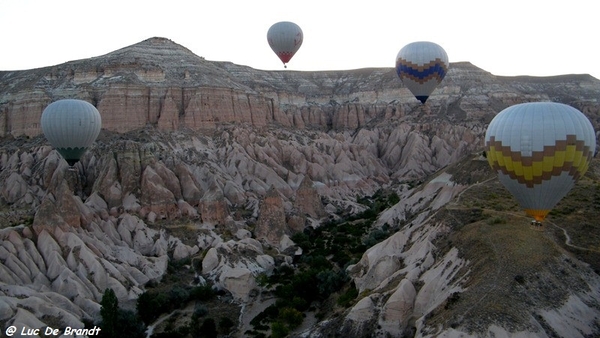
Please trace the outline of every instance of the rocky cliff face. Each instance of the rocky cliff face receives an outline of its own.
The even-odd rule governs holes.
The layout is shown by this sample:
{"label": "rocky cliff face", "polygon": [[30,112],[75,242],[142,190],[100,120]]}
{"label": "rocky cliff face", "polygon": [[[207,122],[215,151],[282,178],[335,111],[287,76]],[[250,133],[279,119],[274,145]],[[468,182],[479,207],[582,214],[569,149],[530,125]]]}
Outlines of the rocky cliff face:
{"label": "rocky cliff face", "polygon": [[[376,335],[457,336],[463,334],[548,336],[575,333],[586,336],[598,333],[599,276],[565,249],[553,249],[548,260],[512,271],[499,248],[475,241],[471,232],[492,230],[461,216],[473,205],[453,205],[457,199],[469,197],[470,186],[491,178],[482,166],[461,173],[450,171],[433,179],[431,175],[481,150],[486,125],[497,112],[514,103],[542,100],[560,101],[574,106],[588,115],[596,130],[600,130],[600,81],[584,74],[545,78],[498,78],[468,63],[453,63],[446,79],[423,106],[399,82],[392,68],[318,72],[262,71],[225,62],[209,62],[167,39],[153,38],[103,56],[32,70],[0,73],[0,270],[0,323],[40,328],[47,320],[82,328],[81,318],[98,318],[101,293],[110,286],[121,300],[135,300],[148,282],[162,279],[169,260],[192,257],[202,260],[200,273],[241,303],[253,303],[261,289],[254,279],[281,264],[292,264],[298,249],[289,236],[328,219],[362,211],[356,197],[372,195],[383,187],[397,192],[401,202],[379,215],[375,226],[394,225],[401,229],[384,241],[366,251],[362,259],[347,270],[363,297],[336,319],[313,324],[304,334]],[[101,112],[104,131],[72,172],[40,134],[39,118],[46,104],[66,96],[91,101]],[[527,271],[534,268],[540,278],[550,278],[552,269],[565,270],[574,286],[561,287],[558,302],[536,292],[518,326],[481,305],[482,299],[499,297],[495,290],[537,288],[534,284],[509,284],[516,274],[535,280]],[[500,285],[476,273],[476,268],[490,268],[468,244],[491,249],[504,268],[491,275],[498,279],[506,272],[512,274]],[[474,302],[472,308],[456,300],[459,294]],[[456,317],[463,310],[469,317],[450,322],[445,316]],[[575,320],[577,310],[593,314],[580,321]]]}

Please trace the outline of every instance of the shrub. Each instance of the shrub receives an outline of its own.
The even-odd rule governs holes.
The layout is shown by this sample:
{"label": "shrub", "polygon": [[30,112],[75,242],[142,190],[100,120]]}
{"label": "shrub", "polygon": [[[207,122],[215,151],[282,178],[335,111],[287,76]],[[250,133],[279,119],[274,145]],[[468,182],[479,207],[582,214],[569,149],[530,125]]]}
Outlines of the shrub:
{"label": "shrub", "polygon": [[301,324],[303,320],[303,314],[299,311],[293,308],[288,307],[280,310],[279,318],[285,323],[287,324],[290,329],[293,329],[301,325]]}
{"label": "shrub", "polygon": [[215,296],[215,292],[210,285],[206,284],[208,285],[194,287],[189,293],[189,295],[188,299],[190,300],[207,301],[211,299]]}
{"label": "shrub", "polygon": [[216,326],[214,319],[210,318],[206,318],[200,328],[200,337],[212,338],[216,338],[217,337],[217,333]]}
{"label": "shrub", "polygon": [[289,330],[283,323],[277,322],[273,322],[271,325],[271,333],[272,333],[271,337],[274,338],[283,338],[289,335]]}
{"label": "shrub", "polygon": [[503,217],[501,217],[497,216],[499,217],[494,217],[487,220],[487,224],[491,225],[500,224],[504,224],[506,223],[506,219]]}
{"label": "shrub", "polygon": [[224,334],[228,334],[231,330],[231,328],[236,324],[228,317],[222,317],[219,322],[219,328],[220,332]]}
{"label": "shrub", "polygon": [[514,278],[516,282],[520,284],[524,284],[525,280],[525,277],[521,275],[516,275]]}
{"label": "shrub", "polygon": [[335,272],[331,270],[323,270],[317,274],[318,285],[318,289],[321,297],[326,298],[332,293],[340,289],[347,280],[348,278],[345,271]]}
{"label": "shrub", "polygon": [[196,303],[194,307],[193,317],[197,318],[202,317],[208,314],[208,308],[204,305],[200,303]]}
{"label": "shrub", "polygon": [[337,304],[343,307],[347,307],[352,304],[358,295],[358,291],[354,286],[350,286],[337,300]]}

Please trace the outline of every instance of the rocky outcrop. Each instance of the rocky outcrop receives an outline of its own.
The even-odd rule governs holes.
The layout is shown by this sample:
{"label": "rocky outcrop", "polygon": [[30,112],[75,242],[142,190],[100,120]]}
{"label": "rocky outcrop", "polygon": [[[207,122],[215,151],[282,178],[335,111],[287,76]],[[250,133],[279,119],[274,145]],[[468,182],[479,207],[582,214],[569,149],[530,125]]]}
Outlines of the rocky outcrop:
{"label": "rocky outcrop", "polygon": [[296,192],[295,201],[295,205],[298,210],[300,214],[307,215],[313,218],[318,219],[327,215],[325,211],[319,195],[310,177],[306,176],[302,181],[299,187]]}
{"label": "rocky outcrop", "polygon": [[222,190],[214,183],[204,194],[198,203],[201,216],[203,223],[218,224],[224,225],[229,214],[229,209],[227,200],[226,200]]}
{"label": "rocky outcrop", "polygon": [[267,193],[264,198],[259,209],[259,216],[255,227],[254,234],[255,238],[262,240],[273,246],[278,247],[284,235],[289,234],[289,230],[286,224],[286,217],[282,198],[273,186]]}
{"label": "rocky outcrop", "polygon": [[219,243],[208,250],[202,262],[202,273],[215,282],[217,287],[225,289],[232,293],[233,297],[237,300],[245,302],[249,301],[256,292],[257,286],[255,278],[258,274],[271,272],[275,266],[274,258],[264,253],[262,245],[257,241],[251,238],[246,238],[236,242],[232,241]]}
{"label": "rocky outcrop", "polygon": [[[41,208],[37,215],[33,226],[35,236],[25,227],[4,228],[0,235],[2,239],[0,246],[3,273],[0,281],[3,286],[3,319],[11,318],[10,323],[19,323],[34,328],[42,327],[28,320],[22,323],[23,316],[41,319],[49,316],[55,318],[62,326],[83,327],[82,319],[97,319],[99,314],[99,302],[105,289],[111,287],[122,301],[136,299],[148,281],[160,279],[167,269],[168,256],[155,256],[152,251],[155,234],[145,226],[143,222],[133,216],[124,216],[118,220],[103,221],[97,216],[84,227],[78,228],[70,226],[54,210],[60,210],[65,200],[59,197],[52,201],[54,208]],[[86,214],[94,215],[93,211],[87,210]],[[86,205],[80,204],[81,209],[86,209]],[[61,220],[56,225],[53,220]]]}

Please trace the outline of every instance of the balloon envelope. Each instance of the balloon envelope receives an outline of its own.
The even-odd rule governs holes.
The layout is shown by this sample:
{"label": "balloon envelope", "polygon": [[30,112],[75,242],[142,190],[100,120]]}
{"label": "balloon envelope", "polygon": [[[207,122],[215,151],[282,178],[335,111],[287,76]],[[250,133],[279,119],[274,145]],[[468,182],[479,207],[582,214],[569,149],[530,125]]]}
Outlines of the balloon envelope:
{"label": "balloon envelope", "polygon": [[575,183],[586,171],[594,154],[596,143],[595,132],[590,122],[584,114],[572,107],[564,104],[550,102],[521,103],[504,109],[490,122],[485,137],[485,145],[488,162],[497,173],[500,181],[517,200],[526,213],[541,222],[553,207],[568,193]]}
{"label": "balloon envelope", "polygon": [[285,21],[276,23],[269,28],[267,35],[267,39],[271,48],[284,64],[288,63],[299,49],[303,42],[303,33],[300,27],[294,23]]}
{"label": "balloon envelope", "polygon": [[56,101],[47,106],[44,110],[41,117],[41,125],[44,135],[53,146],[71,166],[75,164],[90,145],[96,140],[101,128],[101,116],[97,109],[91,104],[85,101],[72,99],[65,99]]}
{"label": "balloon envelope", "polygon": [[413,94],[420,102],[425,103],[430,95],[441,82],[447,73],[449,66],[448,56],[444,49],[440,46],[432,42],[422,41],[411,43],[403,47],[396,56],[396,71],[403,83]]}

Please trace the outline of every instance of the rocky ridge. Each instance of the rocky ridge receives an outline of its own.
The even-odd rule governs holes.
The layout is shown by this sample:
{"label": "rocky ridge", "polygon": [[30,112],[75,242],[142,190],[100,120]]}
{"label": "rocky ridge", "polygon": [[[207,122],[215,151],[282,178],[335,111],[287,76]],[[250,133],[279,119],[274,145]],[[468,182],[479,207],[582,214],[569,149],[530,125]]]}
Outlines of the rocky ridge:
{"label": "rocky ridge", "polygon": [[[474,262],[466,256],[467,249],[454,244],[443,248],[439,241],[457,230],[450,221],[436,216],[477,180],[473,174],[462,180],[454,173],[429,176],[481,149],[486,123],[505,106],[524,101],[550,100],[568,103],[585,112],[598,131],[600,81],[585,75],[544,78],[499,78],[467,63],[453,63],[449,74],[425,106],[420,106],[398,82],[392,69],[369,69],[323,72],[267,72],[229,63],[206,61],[167,39],[153,38],[103,56],[29,71],[0,72],[0,201],[2,218],[0,322],[39,328],[50,318],[64,325],[82,328],[81,318],[98,318],[101,293],[110,286],[122,301],[134,301],[148,282],[162,279],[169,261],[189,257],[203,258],[200,273],[242,303],[256,301],[256,277],[280,264],[291,264],[298,249],[288,236],[343,212],[361,211],[355,196],[371,195],[383,187],[397,191],[401,202],[380,214],[375,226],[404,224],[397,233],[366,251],[362,259],[348,269],[360,293],[367,294],[337,320],[324,320],[300,335],[323,336],[334,331],[367,337],[374,322],[379,328],[374,335],[457,336],[465,334],[524,336],[593,335],[598,325],[598,276],[578,261],[579,273],[563,265],[568,252],[553,251],[551,266],[569,270],[575,280],[589,286],[564,290],[563,302],[535,303],[527,316],[531,323],[510,327],[502,318],[444,322],[442,307],[459,294],[467,295],[485,282],[471,282]],[[65,97],[77,97],[95,103],[103,117],[102,135],[72,172],[40,135],[39,116],[49,101]],[[593,314],[580,321],[572,319],[578,311]],[[176,235],[178,228],[194,234],[189,239]],[[539,267],[542,277],[551,273]]]}

